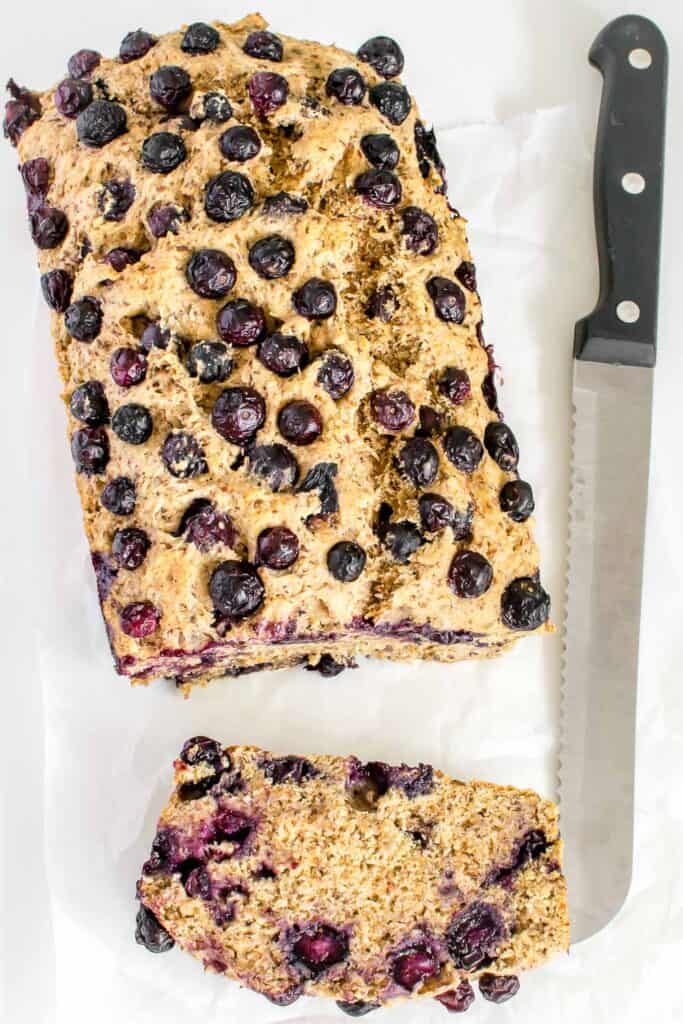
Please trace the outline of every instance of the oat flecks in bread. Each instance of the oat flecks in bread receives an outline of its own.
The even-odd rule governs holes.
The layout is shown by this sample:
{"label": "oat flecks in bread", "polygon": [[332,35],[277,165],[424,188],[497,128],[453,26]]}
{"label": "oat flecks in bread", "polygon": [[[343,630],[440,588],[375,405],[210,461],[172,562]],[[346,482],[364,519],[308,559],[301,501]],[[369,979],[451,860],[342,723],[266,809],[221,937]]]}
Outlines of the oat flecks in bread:
{"label": "oat flecks in bread", "polygon": [[197,25],[159,37],[131,32],[114,61],[82,50],[70,62],[72,78],[39,96],[13,85],[4,127],[18,150],[69,415],[69,434],[102,606],[118,670],[138,681],[168,675],[185,682],[329,657],[342,664],[359,654],[449,661],[498,654],[527,632],[548,629],[549,600],[538,579],[538,557],[531,533],[532,491],[517,475],[518,443],[498,416],[491,350],[483,343],[481,309],[463,219],[448,205],[436,143],[397,78],[404,59],[393,42],[372,40],[355,56],[333,47],[272,35],[256,14],[236,24]]}
{"label": "oat flecks in bread", "polygon": [[328,756],[277,756],[254,747],[224,747],[207,737],[194,737],[186,743],[175,765],[175,789],[160,818],[157,833],[139,883],[138,941],[157,952],[178,944],[207,966],[283,1005],[304,994],[330,997],[345,1005],[372,1006],[416,996],[442,997],[445,1004],[469,997],[469,982],[477,981],[487,999],[516,992],[515,975],[568,948],[568,917],[556,807],[531,791],[453,780],[423,763],[414,768]]}

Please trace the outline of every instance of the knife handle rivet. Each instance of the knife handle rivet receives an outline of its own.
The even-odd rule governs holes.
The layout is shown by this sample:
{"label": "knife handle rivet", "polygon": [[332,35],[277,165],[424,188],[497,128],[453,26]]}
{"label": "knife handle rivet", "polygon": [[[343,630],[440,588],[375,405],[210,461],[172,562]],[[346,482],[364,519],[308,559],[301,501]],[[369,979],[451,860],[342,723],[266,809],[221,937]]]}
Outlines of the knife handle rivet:
{"label": "knife handle rivet", "polygon": [[644,191],[646,184],[645,178],[640,174],[636,172],[629,172],[624,174],[621,180],[621,185],[625,192],[634,195],[638,195]]}
{"label": "knife handle rivet", "polygon": [[648,50],[641,48],[635,48],[628,53],[628,60],[632,67],[638,70],[644,70],[649,68],[652,64],[652,55]]}
{"label": "knife handle rivet", "polygon": [[636,323],[640,317],[640,308],[637,303],[630,300],[623,300],[617,305],[616,310],[617,316],[621,322],[628,324]]}

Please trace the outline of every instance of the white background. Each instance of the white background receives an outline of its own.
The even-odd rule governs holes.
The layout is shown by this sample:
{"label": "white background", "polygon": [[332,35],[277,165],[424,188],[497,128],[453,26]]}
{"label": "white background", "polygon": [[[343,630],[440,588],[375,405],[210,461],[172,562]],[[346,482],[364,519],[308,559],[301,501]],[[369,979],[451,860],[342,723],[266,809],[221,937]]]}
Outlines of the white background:
{"label": "white background", "polygon": [[[2,366],[0,522],[0,619],[4,657],[1,743],[3,811],[0,820],[0,1019],[16,1024],[211,1023],[340,1020],[334,1007],[305,1000],[281,1011],[217,978],[205,977],[187,956],[152,957],[131,943],[132,887],[170,781],[168,766],[185,736],[202,731],[231,742],[259,742],[279,750],[349,752],[397,760],[428,760],[461,777],[477,776],[555,791],[560,638],[528,643],[497,664],[446,669],[382,666],[326,681],[301,671],[220,683],[184,703],[165,685],[133,692],[111,672],[86,562],[44,312],[37,312],[35,276],[14,152],[7,145],[0,155]],[[592,306],[596,284],[590,189],[590,159],[601,81],[585,57],[600,27],[624,10],[608,0],[464,0],[291,2],[261,4],[275,30],[354,48],[378,31],[396,36],[406,52],[406,82],[438,129],[451,180],[451,200],[467,215],[485,308],[487,332],[505,372],[502,405],[520,441],[526,474],[535,484],[545,581],[554,596],[554,619],[561,622],[568,453],[569,355],[574,321]],[[669,39],[671,58],[667,183],[641,667],[635,882],[627,907],[606,931],[523,981],[518,999],[501,1008],[478,1001],[467,1019],[486,1021],[683,1021],[680,966],[683,949],[683,770],[683,604],[681,402],[683,350],[680,328],[683,215],[683,15],[679,0],[643,0],[638,11],[656,19]],[[15,3],[5,14],[0,42],[0,67],[23,84],[43,89],[63,75],[67,56],[83,45],[113,54],[125,32],[140,25],[157,33],[196,19],[236,20],[249,9],[231,0],[216,6],[171,0],[143,11],[141,4],[62,0],[39,8]],[[444,1021],[443,1008],[426,1003],[382,1013],[387,1021]]]}

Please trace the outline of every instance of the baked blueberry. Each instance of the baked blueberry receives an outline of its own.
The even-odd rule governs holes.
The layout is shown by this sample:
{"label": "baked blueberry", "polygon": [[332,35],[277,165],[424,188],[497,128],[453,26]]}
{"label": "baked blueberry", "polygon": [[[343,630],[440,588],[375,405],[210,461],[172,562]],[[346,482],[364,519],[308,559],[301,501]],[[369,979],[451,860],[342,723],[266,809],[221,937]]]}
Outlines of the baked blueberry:
{"label": "baked blueberry", "polygon": [[216,322],[218,333],[223,340],[237,347],[245,347],[256,343],[261,340],[265,332],[266,324],[263,310],[244,299],[239,298],[229,302],[220,309]]}
{"label": "baked blueberry", "polygon": [[452,591],[461,598],[476,598],[482,596],[490,588],[493,578],[493,570],[489,561],[478,552],[466,550],[458,553],[452,560],[448,574],[448,583]]}
{"label": "baked blueberry", "polygon": [[305,976],[314,978],[319,976],[335,964],[343,962],[348,956],[349,950],[348,938],[345,933],[328,925],[321,924],[308,927],[299,934],[293,941],[291,947],[292,962]]}
{"label": "baked blueberry", "polygon": [[161,953],[169,951],[175,944],[173,939],[149,909],[144,906],[140,906],[136,919],[135,939],[138,944],[142,945],[149,951],[155,953]]}
{"label": "baked blueberry", "polygon": [[9,138],[12,145],[17,146],[20,138],[30,125],[40,118],[42,111],[40,101],[36,95],[18,85],[10,78],[6,86],[12,97],[10,101],[5,104],[5,115],[3,121],[3,129],[5,137]]}
{"label": "baked blueberry", "polygon": [[179,135],[165,131],[151,134],[143,143],[141,151],[142,164],[153,173],[165,174],[169,173],[179,166],[185,159],[187,154],[184,142]]}
{"label": "baked blueberry", "polygon": [[150,94],[153,100],[169,112],[177,112],[192,93],[192,85],[189,74],[182,67],[169,65],[158,68],[150,77]]}
{"label": "baked blueberry", "polygon": [[463,979],[456,988],[440,994],[435,997],[449,1012],[460,1013],[467,1011],[474,1001],[475,997],[474,992],[470,983],[467,979]]}
{"label": "baked blueberry", "polygon": [[58,85],[55,91],[54,98],[56,109],[64,116],[71,119],[75,119],[81,111],[85,109],[93,100],[93,90],[91,84],[86,80],[67,78]]}
{"label": "baked blueberry", "polygon": [[397,984],[408,991],[412,991],[419,985],[430,978],[438,976],[441,971],[441,964],[434,952],[426,943],[418,943],[400,953],[394,960],[393,977]]}
{"label": "baked blueberry", "polygon": [[369,95],[371,102],[385,118],[395,125],[400,125],[405,121],[411,111],[411,99],[404,86],[390,82],[382,82],[371,87]]}
{"label": "baked blueberry", "polygon": [[346,395],[353,385],[355,377],[352,361],[343,352],[330,351],[323,354],[316,378],[316,382],[328,393],[333,400],[337,401]]}
{"label": "baked blueberry", "polygon": [[144,328],[140,337],[140,347],[145,352],[150,352],[152,348],[167,349],[170,338],[170,332],[162,327],[158,322],[149,322]]}
{"label": "baked blueberry", "polygon": [[519,449],[515,436],[509,427],[501,421],[495,421],[487,425],[484,436],[484,444],[489,454],[503,471],[510,472],[514,471],[517,467],[519,459]]}
{"label": "baked blueberry", "polygon": [[434,129],[427,130],[420,120],[415,122],[414,136],[418,166],[423,178],[428,178],[430,171],[433,166],[442,181],[439,191],[445,191],[445,168],[437,147]]}
{"label": "baked blueberry", "polygon": [[306,400],[294,400],[285,405],[278,414],[278,429],[285,439],[296,445],[305,446],[314,442],[320,437],[323,427],[322,417],[314,405]]}
{"label": "baked blueberry", "polygon": [[381,389],[372,392],[370,398],[370,410],[373,420],[386,430],[393,432],[401,431],[410,425],[415,417],[415,405],[405,391]]}
{"label": "baked blueberry", "polygon": [[147,224],[152,235],[156,238],[164,237],[170,233],[177,234],[180,222],[189,220],[186,210],[174,204],[155,204],[150,210],[147,216]]}
{"label": "baked blueberry", "polygon": [[471,385],[468,373],[463,369],[456,367],[447,367],[439,379],[438,384],[438,388],[441,394],[445,397],[454,405],[459,405],[463,403],[471,397]]}
{"label": "baked blueberry", "polygon": [[220,136],[219,147],[222,154],[227,160],[238,162],[245,162],[255,157],[261,149],[261,141],[256,131],[248,125],[236,125],[229,128]]}
{"label": "baked blueberry", "polygon": [[291,451],[282,444],[276,443],[254,447],[248,454],[248,466],[250,474],[261,480],[274,492],[289,490],[295,486],[300,472],[298,463]]}
{"label": "baked blueberry", "polygon": [[341,662],[337,662],[332,656],[326,653],[321,656],[316,665],[307,665],[306,668],[309,671],[316,671],[325,678],[334,678],[350,667]]}
{"label": "baked blueberry", "polygon": [[319,320],[326,319],[333,315],[336,309],[337,301],[336,291],[333,284],[315,277],[310,279],[293,293],[293,305],[298,314],[312,320]]}
{"label": "baked blueberry", "polygon": [[400,152],[397,142],[387,133],[372,133],[364,136],[361,140],[361,149],[368,162],[378,169],[389,170],[394,170],[399,161]]}
{"label": "baked blueberry", "polygon": [[74,417],[87,425],[92,427],[105,425],[109,420],[109,408],[107,400],[102,384],[96,380],[89,380],[76,388],[72,393],[69,404],[70,411]]}
{"label": "baked blueberry", "polygon": [[439,235],[436,222],[432,216],[424,210],[414,206],[408,206],[402,212],[403,223],[402,232],[407,249],[421,255],[430,255],[437,248]]}
{"label": "baked blueberry", "polygon": [[100,305],[96,299],[87,296],[81,299],[71,303],[65,311],[64,322],[67,333],[74,339],[85,342],[91,342],[97,338],[100,332],[102,323],[102,313]]}
{"label": "baked blueberry", "polygon": [[243,51],[248,55],[257,59],[262,59],[277,62],[282,61],[283,55],[283,48],[281,40],[274,34],[265,30],[258,30],[249,34],[243,46]]}
{"label": "baked blueberry", "polygon": [[383,285],[374,290],[370,295],[365,311],[368,318],[373,319],[377,318],[386,323],[390,322],[399,308],[400,304],[395,292],[391,285]]}
{"label": "baked blueberry", "polygon": [[56,312],[65,312],[71,299],[73,280],[66,270],[56,269],[45,272],[41,277],[41,288],[44,299],[50,308]]}
{"label": "baked blueberry", "polygon": [[440,434],[443,428],[443,418],[436,410],[429,406],[421,405],[419,411],[419,418],[420,426],[416,433],[420,436],[431,438]]}
{"label": "baked blueberry", "polygon": [[257,352],[258,358],[263,365],[276,374],[283,377],[288,377],[302,370],[307,364],[309,360],[308,350],[304,342],[294,336],[273,333],[269,335],[260,342]]}
{"label": "baked blueberry", "polygon": [[363,78],[356,69],[349,67],[334,69],[328,77],[326,83],[326,94],[336,99],[344,105],[361,105],[366,92],[366,84]]}
{"label": "baked blueberry", "polygon": [[128,179],[110,179],[104,183],[98,194],[97,205],[105,220],[109,221],[118,222],[122,220],[134,201],[136,193],[135,185]]}
{"label": "baked blueberry", "polygon": [[212,91],[205,94],[203,100],[203,108],[205,117],[209,120],[215,123],[226,123],[232,116],[232,107],[228,98],[223,92]]}
{"label": "baked blueberry", "polygon": [[67,234],[69,225],[66,215],[60,210],[45,203],[40,203],[29,211],[29,224],[32,238],[37,247],[43,250],[53,249],[60,245]]}
{"label": "baked blueberry", "polygon": [[193,291],[202,297],[214,299],[224,297],[233,288],[237,276],[233,260],[224,252],[214,249],[200,249],[193,253],[186,267],[186,278]]}
{"label": "baked blueberry", "polygon": [[209,583],[209,591],[214,607],[219,614],[234,619],[239,619],[252,614],[262,605],[265,597],[265,589],[256,569],[249,562],[228,560],[219,564],[212,574]]}
{"label": "baked blueberry", "polygon": [[124,64],[142,58],[156,43],[156,38],[149,33],[141,29],[138,29],[127,34],[124,38],[120,46],[119,53],[119,58]]}
{"label": "baked blueberry", "polygon": [[249,81],[248,86],[249,96],[255,111],[264,120],[287,102],[289,90],[288,83],[284,77],[275,72],[256,72]]}
{"label": "baked blueberry", "polygon": [[101,493],[100,498],[101,505],[113,515],[122,516],[131,515],[136,508],[136,489],[132,480],[124,475],[112,479],[106,484]]}
{"label": "baked blueberry", "polygon": [[374,168],[358,175],[355,180],[354,187],[357,194],[361,196],[366,204],[376,208],[385,210],[392,209],[402,200],[402,187],[400,181],[392,171]]}
{"label": "baked blueberry", "polygon": [[192,766],[199,764],[207,764],[216,771],[222,766],[222,750],[220,744],[210,738],[203,736],[195,736],[185,742],[180,753],[180,760],[186,764]]}
{"label": "baked blueberry", "polygon": [[127,527],[116,531],[112,543],[112,554],[116,564],[120,568],[132,571],[139,568],[142,564],[151,545],[147,532],[135,527]]}
{"label": "baked blueberry", "polygon": [[426,542],[416,525],[406,520],[398,522],[390,522],[384,531],[382,541],[384,546],[394,560],[402,564],[408,564],[412,555]]}
{"label": "baked blueberry", "polygon": [[232,371],[233,363],[227,346],[222,341],[203,341],[195,344],[191,347],[186,359],[186,366],[191,377],[196,377],[201,383],[206,384],[225,381]]}
{"label": "baked blueberry", "polygon": [[279,235],[270,235],[258,240],[252,244],[249,250],[249,263],[252,268],[260,277],[270,280],[277,279],[288,274],[295,261],[295,252],[293,244],[287,239]]}
{"label": "baked blueberry", "polygon": [[109,440],[106,430],[102,427],[84,427],[75,431],[71,439],[71,452],[77,472],[86,476],[98,474],[104,471],[109,460]]}
{"label": "baked blueberry", "polygon": [[357,55],[360,60],[370,64],[381,77],[388,79],[400,75],[404,67],[404,55],[398,43],[390,37],[384,36],[377,36],[369,39],[359,48]]}
{"label": "baked blueberry", "polygon": [[254,202],[254,194],[252,186],[248,178],[237,171],[225,171],[211,179],[206,187],[204,204],[206,213],[210,219],[222,223],[228,223],[241,217],[250,210]]}
{"label": "baked blueberry", "polygon": [[519,990],[520,986],[518,978],[514,975],[496,975],[489,973],[485,973],[480,976],[478,981],[479,989],[483,997],[496,1004],[501,1004],[512,998]]}
{"label": "baked blueberry", "polygon": [[203,448],[194,436],[184,431],[177,431],[169,433],[162,446],[160,453],[163,462],[170,474],[177,478],[193,478],[204,474],[209,471]]}
{"label": "baked blueberry", "polygon": [[217,30],[212,26],[202,22],[195,22],[190,25],[185,32],[181,44],[181,49],[185,52],[194,55],[211,53],[216,49],[220,41],[220,36]]}
{"label": "baked blueberry", "polygon": [[89,104],[77,117],[76,128],[79,141],[84,145],[91,148],[101,148],[126,132],[128,128],[126,112],[120,104],[112,101],[98,99]]}
{"label": "baked blueberry", "polygon": [[331,547],[327,554],[327,562],[328,570],[334,578],[341,582],[352,582],[358,579],[363,572],[366,562],[366,554],[360,545],[352,541],[340,541]]}
{"label": "baked blueberry", "polygon": [[226,440],[234,444],[242,445],[251,440],[264,422],[266,408],[264,399],[257,391],[250,387],[243,386],[225,389],[217,398],[212,410],[211,419],[215,430]]}
{"label": "baked blueberry", "polygon": [[50,165],[48,160],[42,157],[38,157],[26,161],[21,165],[20,170],[21,175],[28,197],[45,198],[49,189],[50,181]]}
{"label": "baked blueberry", "polygon": [[379,1009],[380,1005],[361,1001],[347,1002],[337,1000],[336,1004],[341,1011],[352,1017],[361,1017],[366,1015],[374,1010]]}
{"label": "baked blueberry", "polygon": [[395,464],[400,475],[411,482],[414,486],[420,488],[428,486],[435,480],[438,472],[439,462],[438,453],[432,442],[425,438],[419,437],[414,437],[405,442],[396,457]]}
{"label": "baked blueberry", "polygon": [[513,521],[521,523],[527,520],[534,513],[535,505],[532,488],[527,482],[518,479],[509,481],[501,488],[499,499],[501,510],[509,516]]}
{"label": "baked blueberry", "polygon": [[278,218],[305,213],[308,208],[308,202],[303,198],[284,191],[266,197],[263,204],[263,213],[268,216],[274,218]]}
{"label": "baked blueberry", "polygon": [[270,569],[277,570],[283,570],[288,568],[299,558],[299,542],[295,533],[287,527],[280,526],[263,529],[256,540],[256,556],[257,564],[261,564]]}
{"label": "baked blueberry", "polygon": [[112,417],[112,428],[115,434],[123,441],[129,444],[138,445],[145,443],[151,435],[153,427],[153,420],[146,407],[137,403],[129,403],[121,406],[115,411]]}
{"label": "baked blueberry", "polygon": [[457,324],[461,324],[464,320],[466,309],[466,302],[464,294],[461,289],[455,282],[443,277],[436,276],[429,279],[426,285],[428,293],[433,303],[435,312],[438,318],[446,322]]}
{"label": "baked blueberry", "polygon": [[138,263],[142,254],[140,250],[128,247],[115,247],[107,253],[106,258],[107,263],[116,271],[120,273],[128,266]]}
{"label": "baked blueberry", "polygon": [[455,276],[465,288],[472,292],[477,292],[476,269],[474,263],[467,261],[462,261],[455,272]]}
{"label": "baked blueberry", "polygon": [[464,426],[456,426],[448,429],[445,434],[443,440],[444,452],[451,463],[459,470],[466,473],[473,473],[480,464],[484,451],[482,444],[473,432]]}
{"label": "baked blueberry", "polygon": [[452,524],[454,517],[454,508],[448,500],[437,494],[427,493],[420,496],[418,504],[423,529],[432,532],[438,532]]}
{"label": "baked blueberry", "polygon": [[320,502],[320,508],[319,515],[324,517],[334,514],[339,508],[338,495],[334,481],[337,474],[337,464],[330,462],[321,462],[313,465],[307,472],[304,479],[298,487],[298,491],[305,493],[317,490]]}
{"label": "baked blueberry", "polygon": [[160,623],[161,613],[158,608],[149,601],[141,601],[125,605],[120,614],[120,625],[123,633],[136,639],[142,639],[156,632]]}
{"label": "baked blueberry", "polygon": [[501,617],[504,624],[509,628],[515,630],[532,630],[540,628],[547,620],[550,612],[550,597],[538,581],[532,577],[521,577],[512,581],[503,593],[501,604]]}
{"label": "baked blueberry", "polygon": [[477,901],[455,915],[446,933],[446,939],[449,953],[454,964],[459,970],[474,971],[490,964],[507,933],[504,921],[500,912],[494,905],[481,901]]}
{"label": "baked blueberry", "polygon": [[238,539],[236,531],[230,517],[216,509],[214,505],[206,499],[195,499],[184,513],[175,535],[184,536],[187,542],[194,544],[201,553],[208,553],[217,543],[234,548]]}
{"label": "baked blueberry", "polygon": [[81,49],[72,55],[68,60],[67,69],[70,77],[76,79],[88,77],[92,72],[101,62],[101,55],[96,51],[89,49]]}

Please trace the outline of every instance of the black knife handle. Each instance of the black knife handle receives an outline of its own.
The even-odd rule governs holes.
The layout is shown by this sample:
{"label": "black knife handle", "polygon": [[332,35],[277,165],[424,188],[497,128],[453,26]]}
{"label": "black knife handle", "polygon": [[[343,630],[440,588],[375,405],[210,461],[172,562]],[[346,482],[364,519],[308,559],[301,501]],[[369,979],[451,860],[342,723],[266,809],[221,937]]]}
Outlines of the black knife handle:
{"label": "black knife handle", "polygon": [[[589,61],[603,73],[604,83],[597,135],[594,171],[594,205],[601,288],[596,309],[575,326],[574,358],[596,362],[653,367],[656,359],[657,310],[660,248],[668,53],[665,39],[655,23],[641,16],[625,15],[611,22],[599,35],[590,50]],[[642,184],[631,176],[623,185],[624,175],[641,175],[645,188],[637,194],[627,189]]]}

